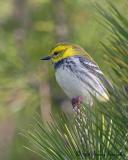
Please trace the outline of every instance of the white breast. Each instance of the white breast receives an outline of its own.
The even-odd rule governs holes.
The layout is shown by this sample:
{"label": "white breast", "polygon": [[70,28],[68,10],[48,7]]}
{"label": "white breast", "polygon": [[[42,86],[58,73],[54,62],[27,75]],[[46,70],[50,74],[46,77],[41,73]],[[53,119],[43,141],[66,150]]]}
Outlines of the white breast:
{"label": "white breast", "polygon": [[62,88],[69,98],[72,98],[70,99],[77,97],[77,96],[81,96],[85,99],[86,103],[91,103],[86,101],[87,100],[89,100],[90,102],[91,98],[91,97],[88,91],[87,89],[86,91],[85,84],[79,80],[73,72],[72,72],[67,68],[64,69],[61,67],[57,69],[55,74],[56,78],[57,81],[61,88]]}

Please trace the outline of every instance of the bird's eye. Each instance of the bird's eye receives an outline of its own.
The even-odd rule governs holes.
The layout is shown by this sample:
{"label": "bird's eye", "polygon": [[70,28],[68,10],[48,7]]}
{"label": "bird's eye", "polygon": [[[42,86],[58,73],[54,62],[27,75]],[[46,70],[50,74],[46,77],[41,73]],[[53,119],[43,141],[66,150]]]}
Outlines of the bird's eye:
{"label": "bird's eye", "polygon": [[54,56],[57,56],[59,53],[60,52],[54,52]]}

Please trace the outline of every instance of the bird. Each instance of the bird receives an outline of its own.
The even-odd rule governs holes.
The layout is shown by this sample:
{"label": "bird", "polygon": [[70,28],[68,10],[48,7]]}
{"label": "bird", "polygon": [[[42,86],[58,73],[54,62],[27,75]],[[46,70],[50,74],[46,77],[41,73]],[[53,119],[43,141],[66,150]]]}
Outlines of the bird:
{"label": "bird", "polygon": [[54,65],[55,73],[56,80],[61,88],[63,89],[66,94],[71,100],[72,105],[74,110],[78,111],[79,110],[82,103],[85,103],[86,105],[93,106],[95,97],[98,101],[103,102],[107,102],[109,99],[109,90],[112,90],[112,85],[104,75],[98,65],[93,59],[83,48],[78,45],[69,43],[57,43],[50,51],[49,55],[45,57],[41,58],[41,60],[51,60],[53,65]]}

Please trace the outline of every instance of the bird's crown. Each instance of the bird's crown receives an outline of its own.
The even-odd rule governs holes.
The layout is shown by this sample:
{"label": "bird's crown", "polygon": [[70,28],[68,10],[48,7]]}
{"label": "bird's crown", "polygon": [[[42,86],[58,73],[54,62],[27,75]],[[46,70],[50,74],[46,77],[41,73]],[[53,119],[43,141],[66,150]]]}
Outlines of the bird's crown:
{"label": "bird's crown", "polygon": [[76,45],[68,43],[57,43],[55,47],[51,49],[50,54],[49,56],[42,59],[43,60],[47,60],[51,59],[54,63],[58,63],[57,62],[66,58],[71,57],[77,55],[83,56],[88,59],[92,59],[91,58],[85,50],[78,45]]}

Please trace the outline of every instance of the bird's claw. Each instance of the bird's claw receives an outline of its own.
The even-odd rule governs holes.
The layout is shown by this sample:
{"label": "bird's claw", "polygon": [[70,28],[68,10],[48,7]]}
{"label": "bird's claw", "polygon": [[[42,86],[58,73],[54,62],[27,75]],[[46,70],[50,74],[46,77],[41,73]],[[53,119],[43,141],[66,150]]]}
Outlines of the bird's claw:
{"label": "bird's claw", "polygon": [[73,110],[78,113],[80,113],[80,108],[82,101],[83,100],[81,96],[80,96],[73,98],[72,101]]}

